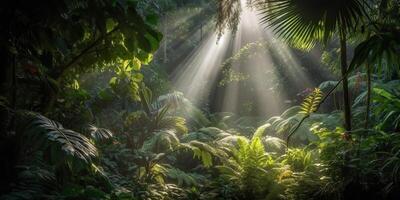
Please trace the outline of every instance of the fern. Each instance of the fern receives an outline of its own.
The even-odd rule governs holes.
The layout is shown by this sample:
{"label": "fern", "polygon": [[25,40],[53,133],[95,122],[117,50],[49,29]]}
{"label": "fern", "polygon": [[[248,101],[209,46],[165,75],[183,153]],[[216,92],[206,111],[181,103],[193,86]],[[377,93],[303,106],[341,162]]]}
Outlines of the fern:
{"label": "fern", "polygon": [[227,180],[232,182],[240,188],[246,195],[250,195],[254,197],[260,195],[265,195],[265,193],[268,189],[268,187],[271,183],[269,177],[273,178],[272,170],[275,164],[270,155],[266,154],[264,147],[260,138],[256,137],[250,141],[242,139],[239,139],[236,146],[231,146],[232,157],[226,160],[223,160],[223,164],[216,167],[221,173],[221,177]]}
{"label": "fern", "polygon": [[298,130],[304,121],[305,120],[310,117],[311,114],[317,111],[320,105],[327,97],[333,90],[330,91],[327,96],[325,96],[322,100],[323,95],[322,91],[318,88],[315,88],[313,92],[309,95],[306,98],[302,104],[300,108],[299,114],[303,114],[304,115],[303,117],[291,131],[288,135],[287,139],[287,143],[286,145],[288,148],[290,139],[294,133]]}
{"label": "fern", "polygon": [[303,102],[301,106],[301,111],[298,112],[305,115],[309,115],[317,110],[322,99],[323,95],[322,91],[318,88],[315,88],[313,92],[309,95],[306,98]]}
{"label": "fern", "polygon": [[218,143],[222,148],[222,146],[226,146],[230,147],[231,146],[235,146],[237,145],[239,140],[245,140],[249,141],[248,140],[246,137],[238,135],[231,135],[227,136],[217,141],[217,145]]}
{"label": "fern", "polygon": [[272,125],[268,123],[267,123],[263,125],[257,128],[258,129],[254,132],[253,137],[254,140],[256,137],[260,137],[261,138],[264,134],[266,129]]}
{"label": "fern", "polygon": [[285,141],[279,138],[270,136],[265,136],[262,141],[265,147],[268,152],[278,152],[285,148],[286,146]]}
{"label": "fern", "polygon": [[205,167],[211,167],[213,164],[213,157],[225,158],[227,155],[223,150],[214,147],[209,144],[194,140],[187,143],[182,143],[180,144],[180,148],[192,151],[193,153],[194,158],[196,158],[200,159]]}

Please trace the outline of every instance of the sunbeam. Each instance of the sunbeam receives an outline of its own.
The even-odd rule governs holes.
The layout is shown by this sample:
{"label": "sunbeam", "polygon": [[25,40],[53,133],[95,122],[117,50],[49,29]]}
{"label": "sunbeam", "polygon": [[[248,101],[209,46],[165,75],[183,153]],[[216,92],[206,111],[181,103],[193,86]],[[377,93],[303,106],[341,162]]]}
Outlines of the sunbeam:
{"label": "sunbeam", "polygon": [[[288,46],[275,37],[269,29],[258,23],[260,19],[259,18],[256,11],[246,6],[246,2],[242,0],[242,10],[237,32],[233,34],[229,32],[225,33],[217,43],[217,34],[211,34],[182,62],[175,69],[171,76],[175,89],[181,91],[192,101],[196,104],[205,103],[210,100],[215,100],[215,98],[211,98],[210,94],[216,95],[219,98],[220,105],[216,106],[218,110],[232,112],[236,113],[243,112],[251,107],[247,114],[266,115],[274,115],[279,113],[288,106],[292,101],[293,97],[289,97],[288,90],[292,91],[295,90],[299,92],[306,88],[314,86],[303,65],[297,60],[296,56]],[[249,60],[242,60],[232,64],[231,69],[249,76],[245,84],[233,81],[225,85],[223,89],[216,90],[215,86],[221,73],[221,65],[228,56],[235,55],[245,46],[256,42],[265,44],[265,47],[257,49],[253,53],[259,55],[253,57]],[[292,88],[284,88],[289,86]]]}
{"label": "sunbeam", "polygon": [[225,34],[217,41],[217,34],[210,34],[206,40],[193,52],[191,54],[185,61],[180,64],[172,74],[172,80],[177,90],[181,91],[191,100],[195,103],[198,103],[206,97],[210,91],[211,87],[215,84],[218,73],[218,69],[226,55],[228,43],[229,34]]}

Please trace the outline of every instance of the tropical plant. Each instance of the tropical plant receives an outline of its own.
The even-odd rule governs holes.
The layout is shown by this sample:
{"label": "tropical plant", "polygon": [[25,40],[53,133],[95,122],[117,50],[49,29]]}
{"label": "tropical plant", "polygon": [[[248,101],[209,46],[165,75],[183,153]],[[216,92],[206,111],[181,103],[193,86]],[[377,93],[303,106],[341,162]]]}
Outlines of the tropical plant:
{"label": "tropical plant", "polygon": [[264,197],[268,194],[268,191],[273,183],[273,176],[274,161],[271,156],[266,153],[260,137],[256,137],[250,141],[239,139],[236,147],[231,147],[232,157],[223,163],[225,164],[216,167],[220,172],[222,177],[226,178],[226,179],[235,183],[239,189],[243,192],[244,198],[249,198],[256,199]]}
{"label": "tropical plant", "polygon": [[359,21],[362,20],[365,14],[363,0],[339,1],[325,1],[321,3],[313,1],[283,0],[269,0],[267,1],[257,1],[263,16],[262,22],[274,28],[274,30],[279,36],[292,45],[309,49],[315,45],[317,41],[321,41],[325,43],[337,32],[340,39],[340,48],[341,72],[343,80],[343,92],[345,121],[345,126],[347,131],[351,131],[351,117],[350,102],[347,79],[348,72],[346,42],[349,33],[356,29]]}
{"label": "tropical plant", "polygon": [[[3,179],[8,180],[8,176],[12,176],[10,181],[15,183],[14,191],[7,191],[2,198],[9,199],[22,199],[43,198],[47,195],[50,197],[59,195],[59,189],[54,183],[65,183],[72,179],[79,173],[86,171],[95,176],[105,177],[101,170],[97,167],[96,161],[98,154],[97,149],[89,138],[79,133],[65,128],[59,123],[49,119],[39,114],[25,111],[17,111],[16,118],[19,125],[15,134],[6,139],[11,142],[19,148],[15,153],[15,165],[7,166],[15,169],[4,170],[11,171],[16,174],[9,174]],[[68,174],[73,177],[67,177]]]}

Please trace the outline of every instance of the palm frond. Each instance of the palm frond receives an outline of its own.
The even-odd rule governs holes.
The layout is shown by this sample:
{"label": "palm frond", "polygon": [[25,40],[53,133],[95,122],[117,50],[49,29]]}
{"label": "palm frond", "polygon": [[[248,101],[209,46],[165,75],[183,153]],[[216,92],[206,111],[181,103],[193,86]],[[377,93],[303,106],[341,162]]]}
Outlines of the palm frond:
{"label": "palm frond", "polygon": [[182,134],[186,134],[188,130],[188,129],[186,126],[186,121],[184,118],[171,116],[167,116],[163,118],[158,122],[158,126],[157,128],[161,130],[175,130],[176,132],[177,133]]}
{"label": "palm frond", "polygon": [[188,101],[184,96],[183,93],[175,91],[164,95],[159,96],[156,101],[153,102],[151,106],[153,110],[159,110],[163,107],[167,106],[171,109],[176,109],[179,107],[184,106],[189,103],[189,99]]}
{"label": "palm frond", "polygon": [[327,42],[334,34],[338,29],[345,32],[349,32],[354,29],[365,12],[363,8],[363,0],[338,0],[334,1],[326,0],[321,1],[315,0],[267,0],[265,1],[257,1],[257,5],[261,13],[261,22],[272,28],[277,35],[293,46],[308,49],[312,48],[318,41]]}
{"label": "palm frond", "polygon": [[90,142],[90,140],[83,135],[74,131],[65,128],[59,123],[55,121],[49,119],[39,114],[36,114],[31,122],[25,130],[25,134],[29,137],[36,138],[36,140],[30,140],[33,141],[41,141],[40,147],[45,148],[54,145],[58,145],[58,148],[54,148],[60,150],[68,155],[79,158],[80,159],[87,163],[91,162],[92,158],[97,156],[97,150],[95,146]]}
{"label": "palm frond", "polygon": [[106,140],[111,138],[113,137],[113,133],[109,130],[104,128],[99,128],[93,125],[89,125],[89,128],[91,137],[98,141]]}

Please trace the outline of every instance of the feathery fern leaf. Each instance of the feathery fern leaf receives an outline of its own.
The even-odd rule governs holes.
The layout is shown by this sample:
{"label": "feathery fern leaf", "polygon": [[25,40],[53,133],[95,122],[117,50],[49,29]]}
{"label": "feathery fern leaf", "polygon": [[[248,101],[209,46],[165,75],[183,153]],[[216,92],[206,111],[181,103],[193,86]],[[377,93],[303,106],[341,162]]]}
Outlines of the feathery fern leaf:
{"label": "feathery fern leaf", "polygon": [[285,141],[277,137],[267,136],[266,135],[263,139],[263,143],[265,147],[268,152],[276,152],[282,150],[286,147],[286,145]]}
{"label": "feathery fern leaf", "polygon": [[313,92],[309,95],[306,98],[303,102],[301,106],[301,110],[299,113],[307,115],[309,115],[314,112],[316,111],[319,106],[320,101],[321,102],[323,95],[322,91],[318,88],[315,88]]}
{"label": "feathery fern leaf", "polygon": [[268,123],[267,123],[263,125],[257,128],[258,129],[254,132],[253,137],[253,139],[257,137],[262,137],[264,134],[266,129],[272,125]]}

